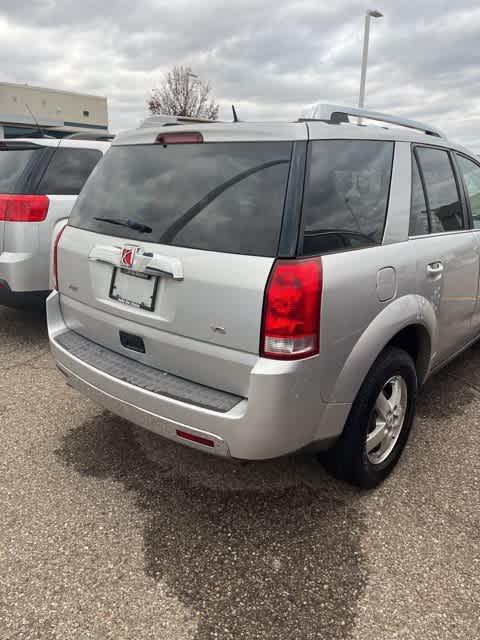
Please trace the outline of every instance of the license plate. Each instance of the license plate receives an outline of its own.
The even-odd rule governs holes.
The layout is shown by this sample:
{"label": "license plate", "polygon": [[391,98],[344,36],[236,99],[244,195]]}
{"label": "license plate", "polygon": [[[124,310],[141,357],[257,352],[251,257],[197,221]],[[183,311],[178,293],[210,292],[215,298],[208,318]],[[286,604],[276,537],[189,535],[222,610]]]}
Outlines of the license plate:
{"label": "license plate", "polygon": [[110,290],[110,298],[127,305],[144,310],[150,311],[154,310],[159,278],[156,276],[115,268],[113,272]]}

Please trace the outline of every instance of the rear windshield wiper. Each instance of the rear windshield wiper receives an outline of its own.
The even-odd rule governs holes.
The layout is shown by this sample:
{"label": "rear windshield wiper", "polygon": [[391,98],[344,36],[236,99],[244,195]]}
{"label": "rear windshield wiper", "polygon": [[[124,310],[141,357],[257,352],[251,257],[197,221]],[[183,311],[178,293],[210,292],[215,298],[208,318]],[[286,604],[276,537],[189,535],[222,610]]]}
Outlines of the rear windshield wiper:
{"label": "rear windshield wiper", "polygon": [[121,226],[127,227],[140,233],[152,233],[152,228],[145,224],[128,219],[126,220],[121,220],[112,218],[104,217],[93,217],[94,220],[108,223],[116,225]]}

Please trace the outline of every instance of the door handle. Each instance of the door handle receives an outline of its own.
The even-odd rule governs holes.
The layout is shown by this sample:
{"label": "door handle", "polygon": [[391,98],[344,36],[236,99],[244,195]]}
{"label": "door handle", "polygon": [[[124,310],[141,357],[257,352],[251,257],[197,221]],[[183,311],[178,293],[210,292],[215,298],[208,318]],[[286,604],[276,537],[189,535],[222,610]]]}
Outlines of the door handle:
{"label": "door handle", "polygon": [[180,281],[184,279],[184,275],[182,263],[179,259],[172,257],[155,254],[145,253],[144,258],[150,258],[149,262],[145,265],[143,270],[146,274],[167,277]]}
{"label": "door handle", "polygon": [[115,266],[120,266],[121,247],[111,246],[96,245],[91,250],[88,257],[89,261],[98,262]]}
{"label": "door handle", "polygon": [[438,261],[431,263],[427,265],[426,270],[427,270],[427,274],[432,277],[438,276],[442,274],[444,270],[444,266],[442,262]]}

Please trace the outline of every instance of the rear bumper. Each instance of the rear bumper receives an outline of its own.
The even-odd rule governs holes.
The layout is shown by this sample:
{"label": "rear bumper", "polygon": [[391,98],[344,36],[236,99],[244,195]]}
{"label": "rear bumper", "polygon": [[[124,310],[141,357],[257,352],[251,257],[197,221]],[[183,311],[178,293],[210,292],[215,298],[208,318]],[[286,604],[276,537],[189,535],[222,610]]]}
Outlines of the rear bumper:
{"label": "rear bumper", "polygon": [[8,290],[13,294],[42,294],[48,290],[49,286],[49,279],[48,262],[40,252],[14,252],[6,251],[0,254],[0,281],[7,284]]}
{"label": "rear bumper", "polygon": [[[313,445],[320,448],[332,443],[342,430],[351,405],[343,404],[323,404],[318,392],[313,399],[302,390],[308,389],[295,367],[286,361],[279,369],[278,363],[260,358],[251,373],[248,399],[243,398],[228,411],[220,412],[155,393],[120,379],[88,364],[61,346],[56,338],[69,330],[63,319],[58,292],[53,292],[47,302],[48,324],[51,350],[59,368],[67,378],[70,385],[105,408],[135,423],[172,440],[219,455],[249,460],[270,459]],[[213,441],[214,446],[208,446],[185,440],[177,435],[178,430]]]}

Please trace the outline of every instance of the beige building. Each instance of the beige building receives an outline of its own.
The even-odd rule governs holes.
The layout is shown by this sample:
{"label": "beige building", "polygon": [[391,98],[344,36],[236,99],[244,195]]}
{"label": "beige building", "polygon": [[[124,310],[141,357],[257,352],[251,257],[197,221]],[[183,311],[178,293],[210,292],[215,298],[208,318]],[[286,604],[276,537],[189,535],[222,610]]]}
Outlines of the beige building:
{"label": "beige building", "polygon": [[63,137],[72,133],[108,133],[108,110],[107,101],[105,97],[44,88],[27,85],[0,82],[0,138],[9,138],[21,136],[36,136],[41,135],[38,127],[46,134],[56,137]]}

